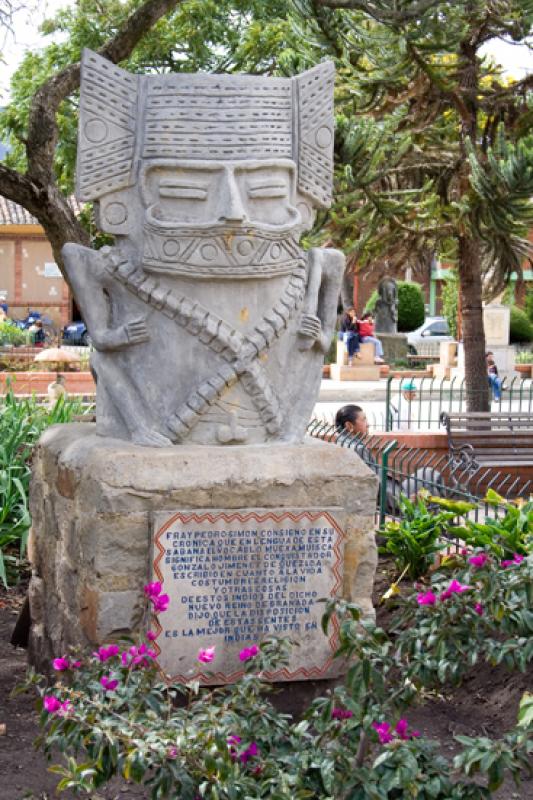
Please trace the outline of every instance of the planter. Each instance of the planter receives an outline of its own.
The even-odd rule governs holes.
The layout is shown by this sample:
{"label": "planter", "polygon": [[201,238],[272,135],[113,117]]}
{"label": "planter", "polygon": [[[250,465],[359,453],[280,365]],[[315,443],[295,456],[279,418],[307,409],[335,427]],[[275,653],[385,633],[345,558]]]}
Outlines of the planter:
{"label": "planter", "polygon": [[330,378],[330,364],[324,364],[322,368],[322,378]]}
{"label": "planter", "polygon": [[522,378],[532,377],[532,370],[533,364],[516,363],[514,368],[517,373],[518,371]]}
{"label": "planter", "polygon": [[[26,395],[31,394],[46,395],[48,386],[58,373],[54,371],[27,371],[23,372],[0,372],[0,393],[6,394],[8,383],[10,382],[15,395]],[[65,387],[68,394],[81,395],[94,395],[96,390],[92,374],[87,370],[86,372],[61,372],[65,380]]]}

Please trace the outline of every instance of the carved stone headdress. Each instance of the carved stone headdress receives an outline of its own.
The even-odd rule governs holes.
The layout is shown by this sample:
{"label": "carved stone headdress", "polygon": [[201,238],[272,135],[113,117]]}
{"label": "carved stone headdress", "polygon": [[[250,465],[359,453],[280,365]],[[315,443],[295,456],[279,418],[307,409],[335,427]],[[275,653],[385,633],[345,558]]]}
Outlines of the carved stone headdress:
{"label": "carved stone headdress", "polygon": [[[186,74],[132,75],[86,48],[83,52],[77,178],[77,196],[82,201],[94,200],[134,185],[137,180],[137,166],[142,161],[165,158],[209,160],[290,159],[297,163],[297,191],[310,199],[313,206],[328,207],[331,202],[331,181],[333,162],[333,134],[332,123],[334,68],[331,62],[324,63],[294,78],[267,78],[252,76]],[[143,119],[142,125],[136,126],[136,119]]]}

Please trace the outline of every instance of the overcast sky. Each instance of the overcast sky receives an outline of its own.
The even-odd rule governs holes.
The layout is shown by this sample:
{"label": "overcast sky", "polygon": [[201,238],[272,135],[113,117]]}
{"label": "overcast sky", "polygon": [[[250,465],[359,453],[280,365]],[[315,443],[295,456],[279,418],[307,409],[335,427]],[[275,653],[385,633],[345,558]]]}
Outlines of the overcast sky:
{"label": "overcast sky", "polygon": [[[20,11],[15,17],[13,33],[8,33],[4,44],[0,47],[5,63],[0,66],[0,104],[4,104],[8,101],[10,76],[27,50],[42,47],[50,41],[50,37],[41,37],[38,32],[39,25],[46,16],[51,16],[58,9],[72,4],[71,0],[27,0],[34,5],[32,11]],[[533,71],[533,53],[525,47],[519,47],[494,40],[487,49],[505,69],[507,73],[517,78],[522,78],[526,74]]]}

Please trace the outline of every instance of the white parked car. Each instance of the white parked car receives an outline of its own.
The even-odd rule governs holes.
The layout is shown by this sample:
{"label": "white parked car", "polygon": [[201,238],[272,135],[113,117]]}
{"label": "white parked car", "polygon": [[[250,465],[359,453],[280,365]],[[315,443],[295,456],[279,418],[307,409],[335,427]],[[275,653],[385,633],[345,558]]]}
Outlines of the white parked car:
{"label": "white parked car", "polygon": [[428,317],[420,327],[412,331],[407,334],[408,350],[411,355],[427,356],[439,356],[440,342],[454,341],[454,339],[450,334],[447,320],[443,317]]}

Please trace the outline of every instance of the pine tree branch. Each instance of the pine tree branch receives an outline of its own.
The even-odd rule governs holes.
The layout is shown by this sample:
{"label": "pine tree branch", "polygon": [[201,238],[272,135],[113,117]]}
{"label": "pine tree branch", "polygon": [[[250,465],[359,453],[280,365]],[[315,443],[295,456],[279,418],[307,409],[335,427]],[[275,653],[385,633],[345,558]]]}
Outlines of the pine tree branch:
{"label": "pine tree branch", "polygon": [[366,13],[378,22],[387,23],[402,23],[416,19],[428,11],[441,5],[441,0],[419,0],[419,2],[410,2],[408,7],[400,10],[395,9],[382,2],[371,2],[371,0],[315,0],[316,5],[333,9],[356,10]]}
{"label": "pine tree branch", "polygon": [[[80,62],[65,68],[45,82],[35,93],[31,105],[26,146],[28,168],[27,173],[30,178],[43,186],[53,181],[53,159],[58,136],[56,114],[62,101],[80,86]],[[101,56],[117,63],[127,58],[145,33],[161,18],[184,0],[147,0],[138,10],[127,19],[112,38],[98,51]]]}

